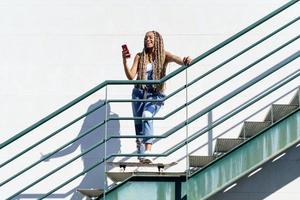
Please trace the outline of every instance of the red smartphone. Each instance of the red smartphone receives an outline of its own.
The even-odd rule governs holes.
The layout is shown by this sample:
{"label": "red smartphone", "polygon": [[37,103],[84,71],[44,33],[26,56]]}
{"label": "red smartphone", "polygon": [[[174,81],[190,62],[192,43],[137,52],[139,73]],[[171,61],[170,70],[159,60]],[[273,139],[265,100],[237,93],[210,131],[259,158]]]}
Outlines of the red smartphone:
{"label": "red smartphone", "polygon": [[122,49],[123,51],[127,51],[128,52],[126,56],[126,58],[130,58],[130,55],[129,50],[126,44],[124,44],[123,46],[122,44]]}

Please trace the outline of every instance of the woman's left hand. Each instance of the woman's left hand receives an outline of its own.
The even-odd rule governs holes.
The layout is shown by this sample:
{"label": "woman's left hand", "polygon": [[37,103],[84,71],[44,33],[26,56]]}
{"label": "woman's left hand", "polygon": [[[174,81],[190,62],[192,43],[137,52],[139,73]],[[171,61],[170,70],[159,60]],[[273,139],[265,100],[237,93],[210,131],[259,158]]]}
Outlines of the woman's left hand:
{"label": "woman's left hand", "polygon": [[189,56],[185,57],[183,59],[184,66],[185,65],[187,66],[191,64],[192,60]]}

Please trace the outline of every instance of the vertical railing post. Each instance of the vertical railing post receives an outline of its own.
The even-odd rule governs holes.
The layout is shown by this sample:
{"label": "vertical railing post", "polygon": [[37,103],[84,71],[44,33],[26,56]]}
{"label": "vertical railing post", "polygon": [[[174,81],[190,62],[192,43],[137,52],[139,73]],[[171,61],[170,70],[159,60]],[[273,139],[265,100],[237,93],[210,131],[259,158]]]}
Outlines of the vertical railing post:
{"label": "vertical railing post", "polygon": [[189,189],[188,178],[190,176],[189,157],[188,140],[189,133],[188,126],[188,108],[188,86],[187,88],[188,82],[188,75],[187,66],[183,65],[186,67],[185,70],[185,104],[186,110],[185,108],[186,114],[185,113],[186,121],[186,125],[185,123],[186,129],[186,191],[190,190]]}
{"label": "vertical railing post", "polygon": [[213,155],[213,129],[210,129],[212,125],[213,120],[212,111],[209,111],[208,114],[208,129],[209,127],[208,136],[208,155],[211,156]]}
{"label": "vertical railing post", "polygon": [[108,187],[107,178],[107,160],[106,162],[107,156],[107,141],[108,125],[108,94],[108,85],[106,85],[105,90],[105,133],[104,152],[104,177],[104,187],[103,200],[107,199],[106,198],[106,192]]}

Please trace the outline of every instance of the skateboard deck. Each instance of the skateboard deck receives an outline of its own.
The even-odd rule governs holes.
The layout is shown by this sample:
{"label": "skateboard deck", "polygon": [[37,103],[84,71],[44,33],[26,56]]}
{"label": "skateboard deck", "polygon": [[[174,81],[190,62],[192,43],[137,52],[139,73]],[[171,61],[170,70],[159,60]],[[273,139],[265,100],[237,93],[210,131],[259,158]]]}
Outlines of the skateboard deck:
{"label": "skateboard deck", "polygon": [[184,172],[156,172],[158,171],[152,172],[142,172],[138,171],[126,172],[122,171],[124,172],[106,172],[107,177],[109,177],[114,183],[122,182],[132,177],[153,177],[160,178],[177,177],[182,177],[186,175],[186,173]]}
{"label": "skateboard deck", "polygon": [[118,166],[125,171],[126,167],[157,167],[159,172],[161,172],[164,168],[168,168],[177,164],[177,162],[165,163],[148,163],[132,162],[107,162],[107,164],[116,167],[114,166]]}

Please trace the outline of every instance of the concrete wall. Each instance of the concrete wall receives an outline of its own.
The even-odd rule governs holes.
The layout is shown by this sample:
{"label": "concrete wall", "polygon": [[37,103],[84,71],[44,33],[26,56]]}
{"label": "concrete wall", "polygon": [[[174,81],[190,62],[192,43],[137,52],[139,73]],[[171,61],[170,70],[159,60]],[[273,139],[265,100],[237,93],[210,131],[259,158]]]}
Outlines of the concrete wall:
{"label": "concrete wall", "polygon": [[[163,35],[166,49],[180,56],[189,55],[194,58],[261,18],[288,1],[281,0],[259,1],[244,1],[230,0],[225,2],[220,0],[207,1],[191,0],[142,1],[132,0],[124,1],[112,0],[108,1],[102,0],[30,0],[26,1],[16,0],[2,0],[0,4],[0,86],[0,108],[2,116],[0,123],[0,141],[3,142],[65,104],[107,79],[118,80],[126,79],[122,66],[121,45],[126,43],[133,55],[142,50],[144,33],[150,30],[157,30]],[[102,108],[54,137],[1,169],[1,182],[77,136],[82,134],[105,118],[106,108]],[[242,49],[298,16],[299,7],[298,3],[259,28],[189,69],[188,74],[189,80],[204,73]],[[191,99],[226,77],[231,75],[290,39],[298,35],[299,22],[229,64],[222,70],[218,70],[189,89],[187,97]],[[47,162],[43,162],[29,172],[19,177],[0,188],[0,198],[4,199],[21,189],[25,184],[33,181],[87,149],[92,145],[104,138],[104,128],[102,127],[81,140],[70,145]],[[105,91],[102,90],[45,125],[40,127],[15,143],[0,150],[1,163],[30,145],[45,137],[76,117],[102,103],[105,98]],[[299,49],[299,40],[262,62],[253,69],[248,71],[246,75],[240,76],[189,107],[188,114],[190,116],[269,68]],[[98,148],[59,172],[27,190],[19,197],[26,199],[39,197],[74,175],[89,167],[104,156],[104,148]],[[239,97],[214,110],[213,115],[216,119],[268,86],[299,68],[299,60],[293,62],[267,79],[248,90]],[[51,198],[56,199],[73,199],[80,198],[73,190],[79,187],[104,187],[104,165],[88,174],[80,177],[67,186],[57,191]],[[155,121],[155,134],[160,135],[185,119],[187,111],[183,110],[164,121]],[[134,135],[133,123],[126,121],[113,121],[108,125],[109,135]],[[135,143],[133,139],[111,141],[107,154],[116,153],[130,153],[135,151]],[[172,138],[155,143],[154,152],[160,153],[186,137],[186,129],[177,132]],[[185,102],[186,92],[182,92],[166,102],[158,116],[163,116]],[[131,98],[131,86],[110,86],[108,90],[108,98]],[[112,117],[131,116],[131,104],[110,104],[109,113]],[[167,82],[167,95],[185,83],[185,73]],[[250,108],[214,131],[215,137],[227,127],[252,112],[253,108]],[[299,78],[292,82],[263,101],[260,106],[299,84]],[[189,126],[189,135],[207,125],[207,117],[204,116]],[[183,149],[168,157],[161,160],[169,161],[185,155],[187,149]],[[190,152],[206,141],[206,134],[189,147]],[[184,158],[172,171],[182,171],[186,167]],[[179,67],[170,63],[168,73]],[[197,152],[201,154],[207,154],[207,146]],[[234,137],[239,130],[237,128],[230,137]],[[261,114],[255,119],[263,119]]]}

